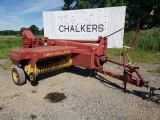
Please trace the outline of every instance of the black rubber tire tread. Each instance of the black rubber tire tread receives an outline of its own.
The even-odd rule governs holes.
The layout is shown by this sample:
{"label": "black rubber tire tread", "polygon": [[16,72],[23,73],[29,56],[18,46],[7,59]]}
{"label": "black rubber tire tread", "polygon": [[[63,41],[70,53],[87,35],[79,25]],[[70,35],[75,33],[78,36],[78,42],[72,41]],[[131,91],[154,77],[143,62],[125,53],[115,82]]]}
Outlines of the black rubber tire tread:
{"label": "black rubber tire tread", "polygon": [[[19,86],[25,84],[26,83],[25,74],[22,68],[21,68],[17,66],[16,66],[12,69],[12,73],[14,70],[18,75],[19,80],[17,84],[13,79],[14,82],[15,84]],[[13,76],[12,74],[12,80],[13,78]]]}
{"label": "black rubber tire tread", "polygon": [[29,81],[33,83],[36,82],[37,82],[37,81],[35,73],[31,72],[30,74],[29,77],[30,79],[30,75],[33,77],[33,78],[34,79]]}

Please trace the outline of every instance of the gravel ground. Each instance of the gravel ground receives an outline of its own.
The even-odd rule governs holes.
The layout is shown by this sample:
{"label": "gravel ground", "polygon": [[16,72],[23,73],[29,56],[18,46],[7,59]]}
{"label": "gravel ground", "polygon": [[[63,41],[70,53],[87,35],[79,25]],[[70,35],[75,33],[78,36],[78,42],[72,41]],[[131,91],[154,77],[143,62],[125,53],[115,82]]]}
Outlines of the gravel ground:
{"label": "gravel ground", "polygon": [[[91,71],[75,67],[73,67],[65,72],[51,77],[46,78],[40,81],[38,85],[32,86],[28,80],[25,85],[17,86],[13,83],[11,75],[11,69],[5,70],[0,69],[0,120],[28,120],[32,119],[39,120],[135,120],[139,119],[146,120],[160,120],[160,104],[147,99],[148,91],[150,91],[145,88],[141,88],[131,85],[127,84],[127,92],[124,94],[122,82],[117,80],[110,77],[99,74],[101,76],[95,76]],[[142,73],[145,79],[150,80],[151,85],[158,87],[160,87],[160,73],[151,73],[147,72],[148,69],[153,68],[160,67],[159,65],[153,65],[139,64]],[[55,93],[62,93],[63,100],[59,102],[52,101],[47,99],[47,94]],[[122,69],[112,64],[105,64],[105,68],[118,73],[122,73]],[[160,94],[159,91],[156,93]]]}

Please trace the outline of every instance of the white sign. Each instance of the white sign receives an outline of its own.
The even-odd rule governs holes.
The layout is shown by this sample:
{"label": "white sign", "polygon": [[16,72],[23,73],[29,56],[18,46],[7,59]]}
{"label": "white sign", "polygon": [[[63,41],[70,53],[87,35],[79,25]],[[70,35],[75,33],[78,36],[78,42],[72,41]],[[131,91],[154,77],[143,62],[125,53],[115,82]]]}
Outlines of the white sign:
{"label": "white sign", "polygon": [[[61,39],[80,40],[98,40],[99,35],[100,36],[104,37],[122,28],[124,28],[126,7],[122,6],[123,7],[110,7],[106,8],[88,9],[77,10],[63,11],[51,11],[43,12],[44,35],[44,36],[49,38],[52,39]],[[108,38],[109,42],[108,43],[108,47],[111,48],[120,48],[123,46],[123,42],[124,30],[121,31],[109,37]]]}

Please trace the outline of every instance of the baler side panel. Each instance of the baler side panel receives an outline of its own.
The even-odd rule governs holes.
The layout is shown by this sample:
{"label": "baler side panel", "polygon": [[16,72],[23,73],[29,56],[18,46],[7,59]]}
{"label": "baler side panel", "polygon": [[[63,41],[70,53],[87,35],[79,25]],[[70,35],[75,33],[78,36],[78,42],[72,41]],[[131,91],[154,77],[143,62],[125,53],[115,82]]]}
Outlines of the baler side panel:
{"label": "baler side panel", "polygon": [[21,60],[30,59],[31,58],[29,54],[29,52],[25,51],[25,48],[24,51],[20,50],[11,50],[10,53],[10,58],[13,64],[19,65]]}
{"label": "baler side panel", "polygon": [[73,65],[82,67],[86,68],[91,69],[95,68],[94,61],[94,54],[92,53],[93,54],[89,53],[85,53],[87,54],[73,54],[72,57],[72,63]]}
{"label": "baler side panel", "polygon": [[90,52],[91,52],[97,48],[97,46],[95,45],[88,44],[84,43],[80,43],[67,41],[55,41],[55,46],[73,46],[79,48],[77,49],[88,50]]}
{"label": "baler side panel", "polygon": [[32,44],[32,40],[34,39],[30,38],[22,38],[23,48],[29,48]]}
{"label": "baler side panel", "polygon": [[29,63],[30,63],[32,67],[34,67],[37,61],[41,59],[54,57],[57,56],[68,54],[72,54],[73,49],[76,49],[76,47],[66,46],[67,47],[63,46],[64,47],[60,46],[48,46],[46,47],[37,47],[36,49],[34,48],[30,48],[15,50],[11,50],[10,53],[10,58],[14,64],[19,65],[21,60],[30,59]]}

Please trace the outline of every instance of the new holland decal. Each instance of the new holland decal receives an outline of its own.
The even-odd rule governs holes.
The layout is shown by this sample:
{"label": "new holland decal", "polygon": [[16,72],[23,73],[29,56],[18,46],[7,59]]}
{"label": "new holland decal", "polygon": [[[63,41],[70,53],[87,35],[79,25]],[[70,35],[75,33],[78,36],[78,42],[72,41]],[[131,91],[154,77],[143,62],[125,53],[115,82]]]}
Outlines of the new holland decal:
{"label": "new holland decal", "polygon": [[48,57],[57,55],[66,54],[70,53],[70,50],[65,50],[61,51],[57,51],[53,52],[44,53],[44,57]]}

